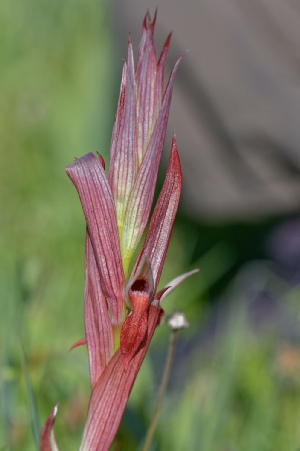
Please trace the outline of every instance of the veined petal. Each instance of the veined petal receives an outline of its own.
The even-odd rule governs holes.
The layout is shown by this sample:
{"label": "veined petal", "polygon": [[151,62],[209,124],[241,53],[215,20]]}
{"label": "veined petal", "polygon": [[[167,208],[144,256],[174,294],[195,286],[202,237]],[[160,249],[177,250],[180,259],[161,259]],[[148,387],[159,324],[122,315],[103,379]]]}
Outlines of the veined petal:
{"label": "veined petal", "polygon": [[108,309],[105,297],[101,289],[101,280],[89,234],[87,232],[86,241],[86,263],[85,300],[85,312],[84,316],[85,322],[85,330],[89,358],[90,380],[93,388],[103,370],[113,354],[114,350],[114,342],[113,331],[108,312]]}
{"label": "veined petal", "polygon": [[141,260],[145,257],[149,259],[151,265],[153,276],[155,290],[159,282],[169,242],[175,217],[177,211],[181,190],[182,182],[181,167],[176,142],[176,138],[174,134],[172,142],[172,147],[168,166],[165,180],[154,210],[144,244],[141,250],[132,273],[134,274]]}
{"label": "veined petal", "polygon": [[158,112],[161,106],[156,104],[155,87],[157,67],[156,53],[153,36],[154,32],[155,18],[151,23],[149,14],[147,14],[145,18],[143,26],[142,45],[140,48],[135,76],[136,80],[137,116],[137,140],[139,161],[139,165],[142,160],[149,141]]}
{"label": "veined petal", "polygon": [[160,318],[160,309],[151,305],[149,309],[147,332],[143,345],[139,349],[128,365],[128,372],[124,371],[122,354],[120,348],[116,351],[101,375],[92,393],[89,406],[88,415],[80,451],[106,451],[111,444],[117,431],[129,396],[134,382],[147,351],[156,327]]}
{"label": "veined petal", "polygon": [[172,292],[185,280],[189,277],[199,272],[199,269],[195,269],[191,271],[180,275],[175,278],[168,283],[166,285],[161,291],[157,293],[154,300],[152,304],[156,306],[160,305],[163,300]]}
{"label": "veined petal", "polygon": [[114,203],[109,184],[104,170],[97,158],[91,152],[76,161],[65,169],[76,188],[78,192],[87,224],[88,231],[101,280],[101,287],[109,308],[110,316],[113,326],[119,326],[124,321],[124,281],[125,279],[122,264]]}
{"label": "veined petal", "polygon": [[59,451],[59,450],[55,437],[53,429],[55,418],[57,414],[58,409],[58,405],[56,404],[53,410],[49,416],[45,424],[42,429],[40,439],[40,451]]}
{"label": "veined petal", "polygon": [[124,71],[123,73],[120,97],[117,114],[114,127],[112,141],[112,147],[108,177],[114,198],[116,209],[118,229],[121,235],[122,226],[128,198],[138,170],[138,156],[136,138],[136,109],[135,86],[134,65],[132,43],[129,37],[126,76],[126,87],[124,84]]}
{"label": "veined petal", "polygon": [[134,251],[143,233],[147,223],[152,204],[157,177],[158,170],[161,158],[165,136],[175,76],[182,57],[176,63],[170,76],[164,96],[163,103],[152,135],[148,147],[141,165],[129,199],[124,220],[124,224],[121,239],[121,249],[125,273],[128,267]]}

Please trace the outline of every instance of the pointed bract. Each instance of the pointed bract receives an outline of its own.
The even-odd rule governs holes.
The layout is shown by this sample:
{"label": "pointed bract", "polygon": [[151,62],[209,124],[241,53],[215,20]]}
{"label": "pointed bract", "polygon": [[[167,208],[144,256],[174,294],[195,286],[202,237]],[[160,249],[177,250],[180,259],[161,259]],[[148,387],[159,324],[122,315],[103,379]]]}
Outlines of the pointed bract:
{"label": "pointed bract", "polygon": [[145,257],[149,259],[151,265],[153,276],[155,289],[157,287],[161,274],[167,250],[180,197],[182,183],[181,168],[176,142],[175,134],[172,141],[172,147],[168,166],[165,180],[154,210],[144,244],[143,245],[134,268],[133,275],[140,262]]}
{"label": "pointed bract", "polygon": [[125,279],[120,252],[119,240],[114,203],[109,184],[103,167],[93,154],[89,153],[66,168],[67,173],[78,191],[86,221],[88,230],[101,280],[101,284],[102,290],[107,302],[113,326],[117,326],[123,323],[124,317],[124,283]]}
{"label": "pointed bract", "polygon": [[110,152],[110,169],[108,177],[111,187],[113,184],[111,178],[113,175],[114,162],[117,157],[118,159],[117,151],[117,147],[118,139],[120,131],[121,121],[123,116],[124,110],[125,97],[127,80],[127,63],[125,62],[123,67],[119,97],[116,115],[115,116],[114,126],[113,128],[111,141]]}
{"label": "pointed bract", "polygon": [[199,272],[199,269],[195,269],[193,270],[188,272],[180,275],[175,278],[166,285],[160,292],[155,295],[155,300],[151,303],[156,306],[162,305],[161,304],[161,302],[170,294],[183,282],[189,277]]}
{"label": "pointed bract", "polygon": [[170,33],[164,44],[163,49],[159,58],[157,65],[157,70],[155,82],[155,94],[154,92],[155,97],[154,108],[156,107],[157,111],[153,113],[157,115],[158,115],[159,111],[159,107],[162,103],[163,95],[164,70],[164,66],[166,59],[169,47],[170,45],[171,35]]}
{"label": "pointed bract", "polygon": [[81,339],[80,339],[73,344],[69,350],[70,351],[71,351],[76,348],[79,347],[84,346],[88,343],[86,343],[86,339],[85,337]]}
{"label": "pointed bract", "polygon": [[56,404],[53,410],[49,416],[47,420],[42,429],[40,437],[40,451],[59,451],[59,450],[55,437],[53,429],[55,418],[57,414],[58,409],[58,405]]}

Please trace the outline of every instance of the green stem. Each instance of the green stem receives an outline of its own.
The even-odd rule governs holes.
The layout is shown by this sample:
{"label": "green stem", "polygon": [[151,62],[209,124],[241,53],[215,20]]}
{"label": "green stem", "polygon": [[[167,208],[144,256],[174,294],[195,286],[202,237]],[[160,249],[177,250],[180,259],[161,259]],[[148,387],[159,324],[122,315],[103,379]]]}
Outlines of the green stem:
{"label": "green stem", "polygon": [[149,428],[147,432],[145,442],[142,451],[149,451],[150,447],[154,434],[158,419],[162,404],[164,395],[165,393],[169,378],[175,349],[176,333],[178,331],[173,329],[171,332],[167,358],[165,365],[162,379],[154,411]]}

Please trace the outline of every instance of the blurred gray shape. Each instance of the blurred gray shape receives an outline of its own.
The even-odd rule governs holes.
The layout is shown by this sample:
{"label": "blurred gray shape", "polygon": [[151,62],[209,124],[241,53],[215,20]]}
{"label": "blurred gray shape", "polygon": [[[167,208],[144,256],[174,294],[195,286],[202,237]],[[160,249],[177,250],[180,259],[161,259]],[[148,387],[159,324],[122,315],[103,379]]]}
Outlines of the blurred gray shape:
{"label": "blurred gray shape", "polygon": [[114,12],[117,23],[117,42],[121,43],[120,53],[125,58],[127,36],[130,31],[136,50],[140,38],[142,20],[148,8],[152,17],[157,5],[156,43],[159,52],[168,33],[173,31],[167,74],[178,56],[186,49],[190,50],[182,62],[175,85],[169,125],[169,133],[166,143],[169,148],[171,133],[176,130],[183,171],[183,198],[181,204],[186,213],[198,219],[217,220],[257,219],[272,215],[299,211],[300,175],[300,2],[293,0],[189,0],[182,2],[171,0],[152,1],[138,0],[119,0],[115,3]]}

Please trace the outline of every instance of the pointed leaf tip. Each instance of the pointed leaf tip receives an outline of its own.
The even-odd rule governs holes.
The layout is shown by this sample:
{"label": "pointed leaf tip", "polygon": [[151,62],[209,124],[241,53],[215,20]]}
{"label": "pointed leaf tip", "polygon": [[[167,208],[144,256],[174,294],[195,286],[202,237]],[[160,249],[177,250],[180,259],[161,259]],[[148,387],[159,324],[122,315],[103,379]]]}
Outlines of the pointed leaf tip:
{"label": "pointed leaf tip", "polygon": [[156,24],[157,14],[157,9],[156,7],[155,12],[153,18],[153,20],[151,20],[151,16],[149,11],[148,9],[144,18],[143,25],[143,30],[147,30],[151,29],[152,32],[154,32],[155,24]]}
{"label": "pointed leaf tip", "polygon": [[105,161],[101,154],[98,152],[97,151],[98,158],[100,163],[104,170],[105,170]]}
{"label": "pointed leaf tip", "polygon": [[55,419],[57,414],[58,409],[58,405],[57,403],[48,418],[43,428],[42,429],[40,439],[40,451],[59,451],[59,450],[55,437],[53,429]]}
{"label": "pointed leaf tip", "polygon": [[69,351],[71,351],[76,348],[82,346],[86,345],[86,339],[85,337],[77,341],[70,347]]}
{"label": "pointed leaf tip", "polygon": [[[199,272],[198,268],[185,273],[178,276],[168,283],[166,287],[162,290],[163,292],[159,299],[160,303],[172,292],[183,282],[189,277]],[[156,297],[157,299],[157,294]]]}
{"label": "pointed leaf tip", "polygon": [[157,287],[161,274],[176,214],[180,197],[182,182],[181,168],[175,136],[173,135],[172,146],[167,171],[164,183],[155,207],[153,213],[145,241],[141,250],[135,266],[133,272],[134,273],[141,260],[146,257],[150,260],[153,276],[155,289]]}

